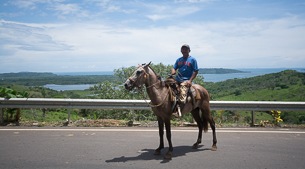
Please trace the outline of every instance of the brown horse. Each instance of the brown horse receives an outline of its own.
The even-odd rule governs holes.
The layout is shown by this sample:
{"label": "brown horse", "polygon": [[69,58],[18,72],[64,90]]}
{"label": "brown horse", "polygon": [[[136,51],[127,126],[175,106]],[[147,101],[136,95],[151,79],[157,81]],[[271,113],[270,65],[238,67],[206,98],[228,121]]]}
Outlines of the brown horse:
{"label": "brown horse", "polygon": [[[164,124],[166,131],[166,136],[168,141],[169,147],[168,151],[163,158],[167,159],[171,159],[172,155],[173,148],[171,138],[171,124],[170,122],[172,114],[172,108],[174,103],[171,98],[169,93],[171,88],[165,84],[157,75],[154,71],[149,65],[150,64],[144,64],[136,69],[132,76],[127,79],[124,85],[127,90],[131,90],[136,87],[140,88],[144,84],[149,97],[151,100],[150,106],[151,106],[154,113],[157,117],[159,129],[159,133],[160,141],[159,147],[155,151],[155,155],[160,155],[161,151],[164,147],[163,134],[164,136]],[[201,99],[194,102],[187,102],[183,107],[181,111],[183,115],[188,112],[192,112],[192,115],[197,123],[199,131],[197,141],[194,143],[193,148],[197,148],[201,142],[202,136],[202,129],[206,132],[208,131],[208,122],[213,131],[213,144],[211,150],[216,151],[217,147],[216,144],[217,142],[215,128],[215,123],[212,117],[210,112],[209,99],[209,95],[206,89],[199,85],[193,84],[192,86],[198,90],[200,94]]]}

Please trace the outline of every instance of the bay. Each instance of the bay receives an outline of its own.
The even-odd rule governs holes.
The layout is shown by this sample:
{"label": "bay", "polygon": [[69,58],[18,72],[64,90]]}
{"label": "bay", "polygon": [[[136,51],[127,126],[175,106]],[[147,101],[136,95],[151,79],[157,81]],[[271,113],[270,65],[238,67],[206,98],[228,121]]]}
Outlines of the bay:
{"label": "bay", "polygon": [[84,90],[88,89],[93,86],[95,85],[93,84],[83,84],[67,85],[61,85],[51,84],[47,84],[42,87],[48,88],[54,90],[60,91],[73,90]]}
{"label": "bay", "polygon": [[233,79],[237,78],[238,79],[247,78],[264,75],[267,74],[280,72],[286,70],[295,70],[299,72],[305,72],[305,68],[240,68],[235,70],[240,70],[245,72],[243,73],[239,73],[221,74],[200,74],[204,77],[204,81],[207,82],[219,82],[224,81],[229,79]]}
{"label": "bay", "polygon": [[[247,78],[264,75],[267,74],[280,72],[286,70],[295,70],[299,72],[305,72],[305,68],[248,68],[250,69],[244,68],[239,68],[235,70],[240,70],[245,72],[243,73],[239,73],[219,74],[201,74],[204,78],[205,83],[206,82],[219,82],[224,81],[230,79],[235,79],[235,78],[239,79],[243,78]],[[93,84],[84,84],[70,85],[66,85],[46,84],[48,85],[44,85],[44,87],[59,91],[72,90],[83,90],[88,89],[93,86],[95,85]],[[111,72],[107,71],[109,72],[76,72],[62,73],[58,73],[56,74],[65,75],[111,75]]]}

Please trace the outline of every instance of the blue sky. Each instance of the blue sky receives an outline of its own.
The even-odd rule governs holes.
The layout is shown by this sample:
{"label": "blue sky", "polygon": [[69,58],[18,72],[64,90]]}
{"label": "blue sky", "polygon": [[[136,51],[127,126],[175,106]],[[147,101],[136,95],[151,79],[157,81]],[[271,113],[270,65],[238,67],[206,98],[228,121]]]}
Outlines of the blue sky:
{"label": "blue sky", "polygon": [[181,56],[180,47],[187,42],[191,48],[191,55],[197,59],[200,68],[286,68],[305,67],[305,0],[295,0],[156,0],[152,1],[148,0],[1,0],[0,5],[0,73],[25,71],[48,72],[71,72],[110,71],[123,67],[133,66],[151,61],[154,63],[173,64],[177,58]]}

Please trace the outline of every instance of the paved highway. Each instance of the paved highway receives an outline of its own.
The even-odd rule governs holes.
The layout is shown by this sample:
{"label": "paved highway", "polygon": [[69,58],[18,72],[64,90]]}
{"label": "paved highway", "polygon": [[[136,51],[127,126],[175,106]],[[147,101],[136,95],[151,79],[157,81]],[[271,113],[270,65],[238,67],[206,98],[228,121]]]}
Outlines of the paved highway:
{"label": "paved highway", "polygon": [[217,129],[218,145],[218,150],[214,152],[209,150],[212,143],[212,132],[204,133],[202,146],[196,150],[190,148],[197,138],[197,132],[196,128],[173,128],[172,132],[172,136],[174,147],[173,159],[169,161],[163,159],[163,156],[154,156],[153,151],[158,145],[158,133],[157,128],[139,128],[137,127],[127,128],[26,128],[16,127],[12,128],[4,127],[0,127],[0,169],[23,168],[68,168],[79,169],[84,168],[89,169],[93,168],[106,169],[117,169],[121,168],[128,169],[194,169],[202,168],[209,169],[225,168],[223,169],[244,169],[248,168],[259,169],[283,169],[287,168],[292,169],[304,168],[305,164],[305,130],[289,129],[243,128]]}

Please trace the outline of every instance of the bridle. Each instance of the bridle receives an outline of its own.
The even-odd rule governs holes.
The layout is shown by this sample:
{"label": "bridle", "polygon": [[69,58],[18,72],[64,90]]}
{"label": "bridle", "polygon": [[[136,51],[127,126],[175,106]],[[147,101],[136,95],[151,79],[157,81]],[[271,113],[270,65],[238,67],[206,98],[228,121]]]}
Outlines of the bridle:
{"label": "bridle", "polygon": [[144,73],[140,73],[142,74],[139,76],[134,80],[133,78],[129,77],[128,80],[132,82],[132,85],[138,88],[141,88],[141,85],[136,85],[138,86],[134,85],[139,79],[142,79],[140,77],[144,75],[144,79],[145,78],[150,75],[145,71],[146,70],[142,67],[144,66],[141,66],[142,70]]}

